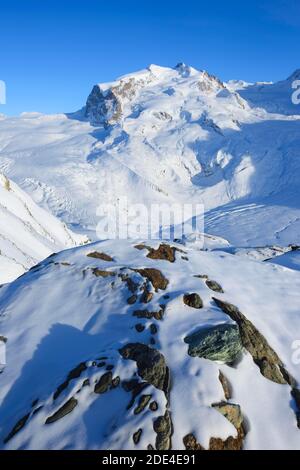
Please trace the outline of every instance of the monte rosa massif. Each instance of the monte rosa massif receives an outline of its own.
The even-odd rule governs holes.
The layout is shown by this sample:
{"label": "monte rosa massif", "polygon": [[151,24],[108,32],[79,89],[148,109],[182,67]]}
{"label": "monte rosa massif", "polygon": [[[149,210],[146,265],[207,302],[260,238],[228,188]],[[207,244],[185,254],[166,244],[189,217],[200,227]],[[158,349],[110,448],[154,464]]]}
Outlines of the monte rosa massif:
{"label": "monte rosa massif", "polygon": [[[17,117],[0,116],[0,350],[6,350],[6,361],[0,356],[0,449],[186,449],[191,450],[300,449],[300,107],[292,103],[293,82],[300,78],[300,70],[278,83],[250,83],[236,80],[225,83],[208,73],[180,64],[173,68],[154,66],[93,88],[84,107],[76,113],[53,115],[26,112]],[[99,204],[115,204],[125,195],[129,203],[141,203],[150,208],[152,204],[203,204],[205,233],[194,232],[181,239],[156,239],[98,240]]]}

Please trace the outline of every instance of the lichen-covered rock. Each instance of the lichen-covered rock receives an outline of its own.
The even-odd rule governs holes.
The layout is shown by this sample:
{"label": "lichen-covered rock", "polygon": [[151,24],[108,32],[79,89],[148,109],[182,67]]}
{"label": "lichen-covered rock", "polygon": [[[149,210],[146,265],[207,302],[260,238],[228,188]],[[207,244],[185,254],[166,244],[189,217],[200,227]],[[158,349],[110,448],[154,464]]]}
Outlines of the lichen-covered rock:
{"label": "lichen-covered rock", "polygon": [[157,433],[156,442],[155,447],[156,445],[156,450],[167,450],[171,449],[172,422],[170,412],[167,410],[163,416],[160,416],[154,421],[153,426],[154,431]]}
{"label": "lichen-covered rock", "polygon": [[153,318],[157,320],[162,320],[163,318],[165,308],[164,306],[160,306],[162,307],[158,310],[154,311],[150,311],[146,309],[140,310],[136,310],[133,312],[133,316],[135,316],[138,318],[142,318],[151,319]]}
{"label": "lichen-covered rock", "polygon": [[224,293],[223,289],[220,284],[213,280],[207,279],[206,282],[207,287],[213,291],[216,292],[220,293]]}
{"label": "lichen-covered rock", "polygon": [[190,433],[183,438],[183,443],[185,447],[186,450],[193,450],[191,451],[200,450],[205,450],[197,441],[196,436],[195,438],[194,434]]}
{"label": "lichen-covered rock", "polygon": [[286,371],[282,362],[274,350],[270,346],[265,338],[256,328],[239,310],[236,306],[216,298],[213,298],[215,302],[222,311],[227,314],[230,318],[236,322],[239,328],[242,343],[246,350],[251,354],[254,361],[258,366],[263,376],[274,382],[282,384],[290,383],[292,379]]}
{"label": "lichen-covered rock", "polygon": [[139,443],[142,433],[142,429],[141,428],[137,430],[133,435],[133,440],[136,445]]}
{"label": "lichen-covered rock", "polygon": [[51,416],[46,419],[45,424],[50,424],[62,418],[73,411],[73,409],[77,406],[78,402],[74,397],[72,397],[57,411]]}
{"label": "lichen-covered rock", "polygon": [[188,354],[193,357],[202,357],[209,360],[218,361],[229,364],[233,363],[239,356],[242,350],[242,344],[237,325],[227,324],[221,324],[210,327],[202,328],[194,333],[186,337],[184,340],[189,345]]}
{"label": "lichen-covered rock", "polygon": [[108,390],[112,383],[112,372],[107,372],[102,376],[96,384],[94,388],[94,392],[98,394],[102,394],[108,391]]}
{"label": "lichen-covered rock", "polygon": [[159,248],[158,249],[150,248],[149,252],[147,256],[148,258],[168,261],[172,263],[175,262],[175,256],[176,248],[171,246],[167,244],[160,244]]}
{"label": "lichen-covered rock", "polygon": [[143,269],[135,269],[134,271],[139,273],[142,276],[150,281],[156,292],[160,289],[160,290],[164,290],[167,288],[169,281],[165,277],[160,270],[153,268],[145,268]]}
{"label": "lichen-covered rock", "polygon": [[200,296],[196,293],[189,293],[191,294],[186,294],[183,296],[183,300],[184,304],[190,307],[198,309],[203,308],[203,302]]}
{"label": "lichen-covered rock", "polygon": [[163,355],[157,350],[141,343],[129,343],[121,349],[119,351],[123,358],[133,360],[137,363],[138,373],[141,378],[155,387],[161,390],[165,390],[165,383],[167,375],[167,366]]}
{"label": "lichen-covered rock", "polygon": [[152,395],[148,394],[150,395],[141,395],[139,399],[138,405],[134,410],[134,414],[138,414],[142,412],[145,409],[152,397]]}
{"label": "lichen-covered rock", "polygon": [[220,402],[222,403],[218,403],[212,404],[212,407],[219,411],[229,422],[231,422],[237,430],[242,426],[243,420],[241,410],[239,405],[225,402]]}
{"label": "lichen-covered rock", "polygon": [[113,259],[113,258],[105,253],[100,252],[96,251],[95,251],[88,254],[87,253],[87,257],[95,258],[96,259],[100,259],[104,261],[111,262],[115,261]]}

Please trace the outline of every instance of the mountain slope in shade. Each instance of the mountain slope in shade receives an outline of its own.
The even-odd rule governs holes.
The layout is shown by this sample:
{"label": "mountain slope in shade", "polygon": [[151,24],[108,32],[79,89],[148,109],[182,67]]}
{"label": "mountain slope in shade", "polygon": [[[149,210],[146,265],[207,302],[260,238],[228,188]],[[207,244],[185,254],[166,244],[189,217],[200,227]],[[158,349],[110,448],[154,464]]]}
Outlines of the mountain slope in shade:
{"label": "mountain slope in shade", "polygon": [[299,331],[300,277],[299,272],[221,252],[199,251],[190,246],[138,242],[137,246],[127,241],[108,241],[65,251],[44,261],[20,278],[0,290],[1,333],[7,340],[7,363],[1,375],[0,400],[0,447],[6,449],[209,449],[300,449],[299,431],[299,367],[293,357],[293,345]]}
{"label": "mountain slope in shade", "polygon": [[39,208],[24,191],[23,191],[14,183],[2,174],[0,174],[0,281],[1,284],[11,281],[22,274],[27,270],[52,253],[58,251],[67,247],[71,247],[87,241],[83,236],[79,236],[71,232],[65,225],[43,209]]}
{"label": "mountain slope in shade", "polygon": [[[297,74],[277,84],[252,85],[239,82],[222,83],[218,78],[183,64],[172,68],[151,65],[147,69],[124,76],[111,83],[96,85],[91,92],[83,109],[75,114],[47,116],[35,113],[26,113],[17,118],[3,118],[0,123],[0,168],[32,196],[35,201],[71,226],[76,224],[81,231],[94,230],[99,220],[96,209],[103,203],[115,204],[121,196],[127,196],[129,203],[142,203],[148,205],[161,202],[203,203],[206,212],[207,232],[226,238],[232,243],[242,246],[299,243],[300,197],[299,186],[300,165],[299,154],[300,128],[299,106],[291,104],[292,80]],[[275,102],[277,109],[263,105],[269,100]],[[273,90],[269,99],[267,90]],[[27,170],[30,165],[30,177]]]}

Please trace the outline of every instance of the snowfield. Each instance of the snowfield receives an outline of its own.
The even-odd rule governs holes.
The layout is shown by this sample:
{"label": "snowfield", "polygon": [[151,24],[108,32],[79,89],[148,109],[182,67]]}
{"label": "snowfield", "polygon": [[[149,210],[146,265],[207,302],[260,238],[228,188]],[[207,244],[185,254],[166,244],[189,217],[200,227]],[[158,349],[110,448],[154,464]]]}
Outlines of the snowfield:
{"label": "snowfield", "polygon": [[[47,115],[26,112],[17,117],[0,116],[0,285],[0,330],[0,449],[132,449],[181,450],[300,449],[300,108],[291,102],[292,82],[300,76],[298,71],[279,83],[222,82],[216,77],[180,63],[175,68],[152,66],[109,83],[94,85],[83,108],[73,114]],[[102,205],[116,206],[125,195],[129,205],[139,203],[150,209],[153,204],[204,204],[205,234],[200,229],[177,240],[118,239],[98,241],[96,230]],[[200,209],[195,218],[199,222],[204,218]]]}
{"label": "snowfield", "polygon": [[[88,97],[86,106],[75,114],[46,116],[36,113],[24,113],[18,117],[8,117],[0,120],[0,169],[24,189],[36,202],[75,229],[92,236],[99,219],[95,213],[100,204],[115,203],[121,196],[127,196],[129,203],[138,202],[148,205],[161,202],[203,203],[206,211],[206,232],[229,239],[231,243],[241,246],[299,243],[300,198],[299,187],[300,162],[299,157],[300,108],[292,103],[292,83],[298,72],[278,84],[247,84],[243,82],[224,83],[207,73],[179,63],[174,69],[152,65],[145,70],[124,76],[112,83],[96,85]],[[270,100],[278,105],[276,109],[270,109]]]}
{"label": "snowfield", "polygon": [[87,242],[87,238],[71,232],[66,225],[44,210],[36,205],[25,192],[20,189],[17,185],[0,173],[0,284],[12,281],[19,276],[55,251],[59,251],[63,249]]}
{"label": "snowfield", "polygon": [[[202,447],[207,448],[212,444],[211,438],[225,442],[231,435],[237,447],[241,421],[244,429],[243,445],[244,449],[300,449],[296,402],[290,397],[294,381],[278,383],[264,376],[245,347],[233,364],[201,357],[190,357],[185,339],[190,334],[202,329],[236,323],[214,303],[213,297],[235,304],[266,339],[295,381],[300,381],[299,365],[294,364],[292,346],[300,330],[300,272],[216,251],[206,252],[175,244],[175,261],[159,253],[152,258],[146,257],[151,247],[137,249],[131,241],[108,241],[69,250],[47,259],[15,282],[2,288],[0,293],[1,315],[1,330],[7,339],[7,365],[1,377],[0,404],[1,426],[1,447],[11,449],[143,449],[148,446],[166,448],[185,449],[186,436],[192,435]],[[147,367],[122,355],[121,349],[133,343],[148,348],[143,359]],[[158,382],[165,371],[157,358],[147,363],[149,351],[159,351],[170,375],[167,385]],[[202,309],[184,303],[184,294],[197,293],[203,302]],[[171,432],[165,422],[160,425],[164,431],[160,433],[157,419],[167,414],[173,423]],[[214,292],[200,275],[217,282],[224,292]],[[145,268],[154,268],[162,274],[151,279],[146,277]],[[223,388],[219,378],[220,370],[229,383],[230,393]],[[216,404],[228,407],[229,419],[219,411]],[[238,405],[238,418],[233,419],[229,411]],[[145,285],[150,299],[145,304]],[[158,242],[150,244],[154,250],[160,246]],[[261,348],[261,338],[257,338],[257,347]],[[22,426],[14,428],[23,417]],[[134,434],[141,429],[139,440]],[[67,402],[69,411],[62,409]],[[241,326],[242,338],[246,331]]]}

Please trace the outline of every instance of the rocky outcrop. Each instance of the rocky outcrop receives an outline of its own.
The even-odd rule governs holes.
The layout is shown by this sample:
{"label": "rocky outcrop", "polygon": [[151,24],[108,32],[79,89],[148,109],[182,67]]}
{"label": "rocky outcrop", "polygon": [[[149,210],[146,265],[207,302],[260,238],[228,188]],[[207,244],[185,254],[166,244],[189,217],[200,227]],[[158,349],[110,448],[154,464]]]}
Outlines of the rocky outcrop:
{"label": "rocky outcrop", "polygon": [[222,293],[224,293],[223,289],[220,284],[213,280],[207,279],[206,282],[207,287],[211,290],[215,292]]}
{"label": "rocky outcrop", "polygon": [[93,125],[103,125],[106,127],[115,124],[121,119],[123,110],[124,103],[130,101],[135,95],[137,90],[141,85],[139,81],[132,77],[132,78],[123,79],[119,80],[116,84],[107,89],[103,89],[100,85],[95,85],[92,90],[87,100],[85,110],[85,117],[89,119]]}
{"label": "rocky outcrop", "polygon": [[230,422],[232,423],[237,430],[240,429],[243,423],[243,419],[240,407],[239,405],[225,402],[221,402],[221,403],[212,404],[212,407],[218,411]]}
{"label": "rocky outcrop", "polygon": [[111,372],[107,372],[102,376],[96,384],[94,388],[94,392],[98,394],[102,394],[108,391],[110,387],[112,384],[112,380],[113,376]]}
{"label": "rocky outcrop", "polygon": [[92,252],[88,254],[87,253],[87,257],[98,259],[109,262],[113,262],[115,260],[108,255],[104,253],[95,251],[96,252]]}
{"label": "rocky outcrop", "polygon": [[46,419],[45,424],[50,424],[55,422],[64,417],[68,414],[72,412],[76,406],[77,406],[78,402],[74,397],[71,397],[62,407],[51,416]]}
{"label": "rocky outcrop", "polygon": [[140,427],[133,435],[133,440],[135,445],[137,445],[139,442],[141,438],[142,433],[142,429]]}
{"label": "rocky outcrop", "polygon": [[6,443],[16,435],[22,429],[23,429],[27,422],[30,416],[30,413],[28,413],[17,422],[10,432],[5,438],[3,442]]}
{"label": "rocky outcrop", "polygon": [[68,386],[71,380],[75,379],[80,377],[81,373],[85,371],[87,368],[86,363],[82,362],[76,367],[70,371],[65,381],[60,385],[58,387],[53,396],[54,400],[56,400],[59,396]]}
{"label": "rocky outcrop", "polygon": [[163,416],[159,416],[153,423],[153,428],[157,435],[155,444],[156,450],[167,450],[171,449],[171,437],[173,428],[170,411],[169,413],[168,409]]}
{"label": "rocky outcrop", "polygon": [[136,310],[133,312],[133,316],[135,316],[138,318],[142,318],[151,319],[153,318],[157,320],[162,320],[164,315],[165,307],[164,305],[161,305],[159,310],[153,311],[149,311],[148,309]]}
{"label": "rocky outcrop", "polygon": [[135,269],[134,271],[138,273],[142,276],[150,281],[156,292],[160,289],[160,290],[164,290],[167,288],[169,281],[165,277],[160,270],[153,268],[145,268],[143,269]]}
{"label": "rocky outcrop", "polygon": [[183,438],[183,443],[185,447],[186,450],[194,451],[197,450],[205,450],[197,441],[197,440],[193,433],[190,433]]}
{"label": "rocky outcrop", "polygon": [[220,324],[215,326],[203,328],[188,336],[183,340],[189,345],[188,354],[193,357],[202,357],[210,360],[223,362],[227,364],[232,364],[237,360],[242,350],[242,344],[237,325],[227,324]]}
{"label": "rocky outcrop", "polygon": [[200,296],[196,293],[189,293],[191,294],[186,294],[183,296],[183,300],[184,304],[190,307],[198,309],[203,308],[203,302]]}
{"label": "rocky outcrop", "polygon": [[[243,446],[243,441],[245,437],[245,433],[243,425],[243,419],[239,405],[222,402],[222,403],[211,405],[215,408],[229,421],[233,424],[237,431],[237,437],[229,436],[225,441],[219,438],[211,437],[209,441],[209,446],[208,450],[242,450]],[[194,451],[199,450],[206,450],[197,440],[194,434],[190,433],[183,438],[183,443],[186,449]]]}
{"label": "rocky outcrop", "polygon": [[155,249],[149,246],[141,244],[142,245],[136,245],[135,248],[140,250],[147,249],[149,253],[147,255],[148,258],[156,260],[164,260],[168,261],[172,263],[176,261],[175,255],[176,251],[181,251],[183,250],[179,250],[175,247],[173,247],[167,244],[164,243],[159,245],[160,246],[156,249]]}
{"label": "rocky outcrop", "polygon": [[242,343],[244,347],[251,355],[254,361],[258,366],[263,376],[272,381],[280,384],[291,383],[293,380],[286,370],[282,362],[275,351],[271,348],[266,339],[256,328],[239,310],[236,306],[216,298],[213,299],[218,306],[225,313],[233,320],[237,323],[239,330]]}
{"label": "rocky outcrop", "polygon": [[134,409],[134,414],[140,414],[145,409],[152,397],[153,396],[149,394],[147,395],[141,395],[138,402],[138,406]]}
{"label": "rocky outcrop", "polygon": [[136,362],[139,376],[146,382],[161,390],[167,392],[168,384],[167,386],[168,370],[164,356],[157,350],[141,343],[131,343],[118,350],[123,358],[133,360]]}

